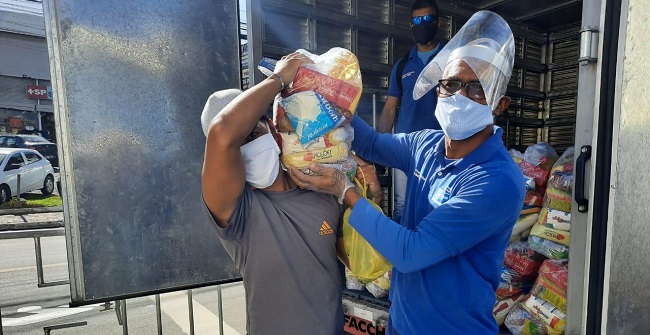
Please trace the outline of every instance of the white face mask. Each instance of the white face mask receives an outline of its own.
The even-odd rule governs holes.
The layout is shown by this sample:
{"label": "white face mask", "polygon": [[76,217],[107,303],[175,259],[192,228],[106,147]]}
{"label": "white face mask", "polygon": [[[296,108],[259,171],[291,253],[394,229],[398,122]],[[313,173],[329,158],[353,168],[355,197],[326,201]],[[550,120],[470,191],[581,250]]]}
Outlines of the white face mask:
{"label": "white face mask", "polygon": [[246,179],[254,188],[263,189],[271,186],[277,177],[279,172],[279,158],[280,150],[277,143],[271,134],[267,133],[244,145],[239,148],[243,157],[246,171]]}
{"label": "white face mask", "polygon": [[494,123],[491,106],[487,105],[482,105],[468,98],[461,94],[456,94],[449,97],[438,97],[438,100],[435,115],[438,120],[445,135],[453,140],[464,140],[479,132],[488,126]]}

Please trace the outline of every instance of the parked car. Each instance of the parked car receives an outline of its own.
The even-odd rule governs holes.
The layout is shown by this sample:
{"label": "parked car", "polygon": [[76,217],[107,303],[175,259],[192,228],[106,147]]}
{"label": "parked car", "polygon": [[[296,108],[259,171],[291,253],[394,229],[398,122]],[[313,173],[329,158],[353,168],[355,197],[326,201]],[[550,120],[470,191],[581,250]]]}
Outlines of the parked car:
{"label": "parked car", "polygon": [[36,150],[48,160],[51,162],[52,166],[57,167],[59,166],[58,159],[57,145],[49,141],[41,136],[35,135],[11,134],[0,134],[0,147],[11,148],[24,148]]}
{"label": "parked car", "polygon": [[50,162],[42,155],[38,151],[28,149],[0,148],[0,204],[9,201],[13,195],[17,195],[18,190],[17,183],[18,175],[20,175],[20,194],[39,190],[45,195],[49,195],[53,193],[55,187],[54,172]]}

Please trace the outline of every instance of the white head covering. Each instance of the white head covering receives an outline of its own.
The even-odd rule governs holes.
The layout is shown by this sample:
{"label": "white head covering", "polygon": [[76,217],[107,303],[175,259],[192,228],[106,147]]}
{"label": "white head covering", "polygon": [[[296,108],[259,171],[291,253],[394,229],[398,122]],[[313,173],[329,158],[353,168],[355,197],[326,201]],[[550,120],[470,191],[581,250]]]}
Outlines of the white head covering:
{"label": "white head covering", "polygon": [[214,117],[216,117],[224,108],[227,105],[243,92],[238,89],[227,89],[225,90],[217,91],[211,95],[206,103],[202,112],[201,118],[201,122],[204,134],[206,137],[208,132],[209,126]]}
{"label": "white head covering", "polygon": [[431,62],[427,65],[418,78],[412,95],[416,101],[437,85],[442,76],[447,65],[453,61],[461,59],[469,65],[476,74],[484,89],[488,105],[495,109],[500,99],[505,93],[512,71],[515,53],[514,46],[514,39],[511,29],[504,19],[490,11],[480,11],[473,15],[452,39],[445,46]]}

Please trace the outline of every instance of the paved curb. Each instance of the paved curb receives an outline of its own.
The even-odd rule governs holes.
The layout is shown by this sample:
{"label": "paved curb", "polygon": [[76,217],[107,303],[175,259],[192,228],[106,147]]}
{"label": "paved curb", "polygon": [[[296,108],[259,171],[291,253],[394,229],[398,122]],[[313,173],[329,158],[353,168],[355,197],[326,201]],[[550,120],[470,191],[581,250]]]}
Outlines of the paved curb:
{"label": "paved curb", "polygon": [[55,206],[53,207],[42,207],[26,208],[4,209],[0,209],[0,215],[16,215],[35,214],[44,213],[63,212],[63,206]]}

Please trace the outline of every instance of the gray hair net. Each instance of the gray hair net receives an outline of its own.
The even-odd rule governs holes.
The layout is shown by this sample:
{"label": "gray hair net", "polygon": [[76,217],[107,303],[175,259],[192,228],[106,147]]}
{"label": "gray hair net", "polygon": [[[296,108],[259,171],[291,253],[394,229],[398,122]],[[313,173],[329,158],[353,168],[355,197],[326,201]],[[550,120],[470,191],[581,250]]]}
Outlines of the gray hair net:
{"label": "gray hair net", "polygon": [[465,62],[472,68],[482,85],[485,92],[488,105],[495,109],[501,97],[505,94],[512,72],[515,54],[513,34],[509,26],[503,18],[490,11],[481,11],[474,14],[460,30],[425,68],[418,77],[413,93],[414,99],[419,99],[436,86],[442,77],[447,65],[459,59]]}
{"label": "gray hair net", "polygon": [[207,135],[211,121],[232,101],[243,92],[238,89],[227,89],[225,90],[217,91],[211,95],[206,103],[202,112],[201,119],[201,123],[205,137]]}

